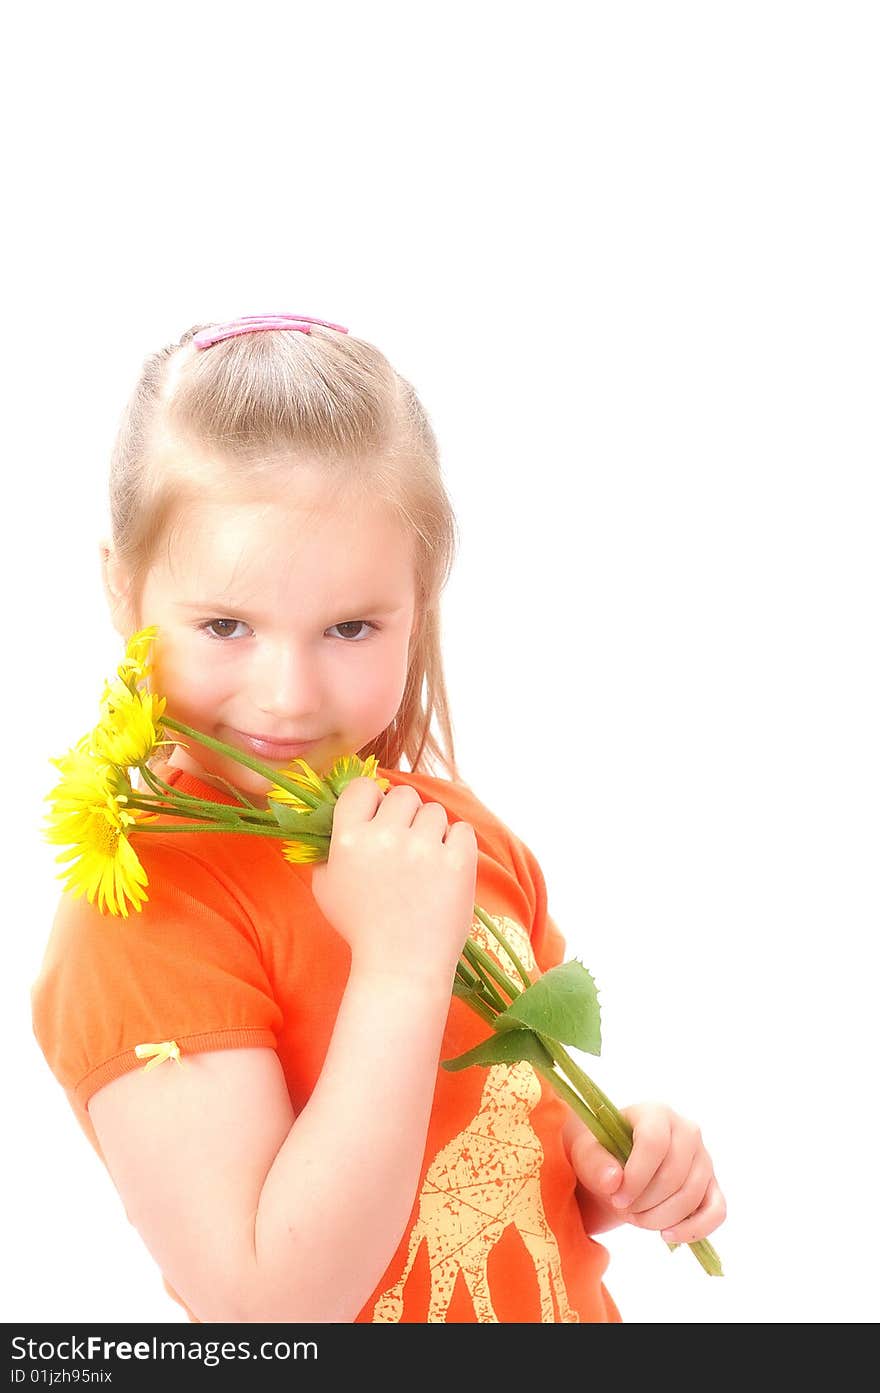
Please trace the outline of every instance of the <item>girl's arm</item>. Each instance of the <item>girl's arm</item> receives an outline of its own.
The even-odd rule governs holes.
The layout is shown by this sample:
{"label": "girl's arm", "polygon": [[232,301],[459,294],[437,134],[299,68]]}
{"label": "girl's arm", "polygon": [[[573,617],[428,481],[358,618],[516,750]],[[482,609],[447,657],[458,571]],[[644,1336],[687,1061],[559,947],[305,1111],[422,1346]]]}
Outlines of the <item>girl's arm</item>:
{"label": "girl's arm", "polygon": [[383,979],[355,972],[350,978],[320,1080],[275,1159],[262,1188],[255,1226],[255,1320],[351,1321],[356,1317],[385,1271],[405,1231],[418,1187],[444,1029],[451,1001],[451,981],[417,989],[400,978]]}
{"label": "girl's arm", "polygon": [[307,1105],[296,1120],[277,1055],[270,1049],[234,1049],[184,1056],[181,1068],[169,1062],[148,1073],[134,1070],[93,1094],[89,1110],[104,1156],[127,1213],[172,1287],[201,1322],[351,1322],[367,1301],[401,1240],[417,1190],[450,988],[412,990],[401,981],[351,973],[323,1069]]}
{"label": "girl's arm", "polygon": [[402,784],[383,794],[372,779],[358,777],[345,788],[336,805],[328,861],[313,868],[311,886],[317,905],[351,949],[351,970],[320,1077],[296,1120],[278,1058],[271,1049],[238,1049],[184,1056],[184,1064],[125,1075],[94,1094],[88,1107],[106,1160],[129,1214],[172,1286],[201,1321],[352,1322],[379,1282],[403,1234],[417,1190],[442,1040],[458,957],[472,921],[478,851],[475,831],[463,821],[450,825],[440,804],[423,804],[415,788]]}

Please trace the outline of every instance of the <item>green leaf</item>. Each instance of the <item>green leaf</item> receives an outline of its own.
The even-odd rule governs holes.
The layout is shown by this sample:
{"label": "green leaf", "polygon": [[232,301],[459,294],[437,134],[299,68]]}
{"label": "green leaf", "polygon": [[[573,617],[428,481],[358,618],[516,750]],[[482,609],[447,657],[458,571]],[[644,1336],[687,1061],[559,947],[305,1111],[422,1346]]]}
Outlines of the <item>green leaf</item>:
{"label": "green leaf", "polygon": [[450,1060],[442,1060],[442,1067],[449,1071],[457,1071],[473,1065],[488,1067],[501,1063],[514,1063],[522,1059],[543,1066],[552,1066],[554,1059],[530,1029],[509,1029],[492,1036],[467,1052]]}
{"label": "green leaf", "polygon": [[270,799],[269,804],[278,825],[282,830],[293,835],[299,832],[303,832],[329,836],[332,832],[333,808],[330,804],[322,804],[313,810],[303,811]]}
{"label": "green leaf", "polygon": [[600,1011],[595,983],[589,971],[578,960],[572,960],[549,970],[516,998],[494,1021],[494,1029],[505,1033],[526,1026],[544,1036],[595,1055],[601,1053]]}

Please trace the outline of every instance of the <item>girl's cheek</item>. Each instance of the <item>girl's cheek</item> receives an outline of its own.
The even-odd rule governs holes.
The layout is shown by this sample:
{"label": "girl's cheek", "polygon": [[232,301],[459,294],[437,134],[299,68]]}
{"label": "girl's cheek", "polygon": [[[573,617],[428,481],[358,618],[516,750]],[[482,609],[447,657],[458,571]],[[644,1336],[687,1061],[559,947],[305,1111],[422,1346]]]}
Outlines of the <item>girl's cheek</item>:
{"label": "girl's cheek", "polygon": [[405,688],[407,671],[405,662],[396,666],[391,660],[378,665],[370,674],[362,674],[359,684],[360,695],[364,702],[379,708],[399,701]]}
{"label": "girl's cheek", "polygon": [[221,685],[209,659],[200,658],[198,654],[177,652],[172,649],[166,651],[154,663],[153,683],[156,693],[167,698],[169,705],[183,716],[184,711],[194,713],[218,700],[221,694]]}

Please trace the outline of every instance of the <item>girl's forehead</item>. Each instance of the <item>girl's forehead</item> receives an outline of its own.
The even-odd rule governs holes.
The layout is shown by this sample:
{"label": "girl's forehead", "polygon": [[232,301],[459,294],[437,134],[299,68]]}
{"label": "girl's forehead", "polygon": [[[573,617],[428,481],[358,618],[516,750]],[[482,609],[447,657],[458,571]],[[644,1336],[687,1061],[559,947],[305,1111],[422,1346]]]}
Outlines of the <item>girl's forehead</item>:
{"label": "girl's forehead", "polygon": [[228,490],[182,499],[169,529],[159,565],[178,580],[201,580],[216,586],[228,578],[233,584],[247,576],[256,581],[265,574],[303,570],[313,578],[329,569],[350,575],[364,572],[411,573],[414,554],[412,536],[388,501],[355,491],[317,485],[257,490]]}
{"label": "girl's forehead", "polygon": [[380,501],[366,476],[327,467],[305,459],[292,465],[270,459],[239,467],[227,462],[207,460],[196,456],[191,468],[177,460],[170,476],[172,505],[171,514],[177,526],[198,526],[210,518],[213,525],[256,527],[266,515],[284,514],[326,520],[336,516],[350,516],[353,510],[378,512]]}

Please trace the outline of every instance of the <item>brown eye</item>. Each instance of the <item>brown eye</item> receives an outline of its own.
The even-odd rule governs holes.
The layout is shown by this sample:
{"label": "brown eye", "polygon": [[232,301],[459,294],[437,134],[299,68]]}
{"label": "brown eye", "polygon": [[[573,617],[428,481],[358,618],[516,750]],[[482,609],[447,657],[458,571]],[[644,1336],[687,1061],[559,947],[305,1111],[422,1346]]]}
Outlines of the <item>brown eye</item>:
{"label": "brown eye", "polygon": [[202,628],[206,631],[213,637],[223,639],[232,637],[236,626],[244,622],[225,618],[222,618],[207,622]]}
{"label": "brown eye", "polygon": [[[369,621],[357,620],[359,621],[346,621],[330,627],[340,631],[349,630],[366,629],[368,632],[377,627]],[[357,638],[362,639],[368,636],[366,633],[357,634],[348,632],[350,633],[343,633],[343,637],[347,639],[352,639]]]}

